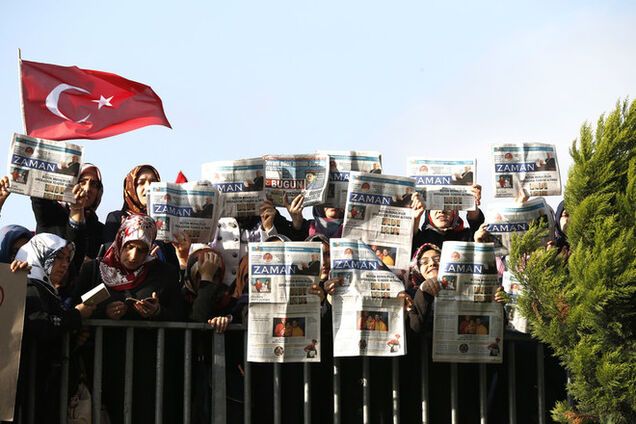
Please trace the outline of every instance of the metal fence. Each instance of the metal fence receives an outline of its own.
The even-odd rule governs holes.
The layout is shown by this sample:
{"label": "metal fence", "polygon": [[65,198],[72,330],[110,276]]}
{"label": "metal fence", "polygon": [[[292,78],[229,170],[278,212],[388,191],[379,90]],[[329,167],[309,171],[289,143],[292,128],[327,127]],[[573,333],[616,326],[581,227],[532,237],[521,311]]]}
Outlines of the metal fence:
{"label": "metal fence", "polygon": [[[213,333],[211,349],[212,353],[211,423],[215,424],[227,422],[226,405],[226,376],[225,335],[214,333],[208,324],[196,323],[136,321],[89,320],[84,323],[94,329],[94,342],[92,396],[92,423],[101,424],[101,408],[102,404],[104,328],[117,327],[125,332],[125,369],[123,415],[125,424],[132,423],[133,384],[140,384],[133,380],[133,363],[135,332],[139,329],[151,329],[156,331],[156,363],[154,393],[155,400],[154,423],[163,424],[164,390],[166,331],[177,330],[183,332],[183,424],[190,424],[192,417],[192,392],[193,332],[205,331]],[[543,424],[546,420],[544,347],[527,336],[519,333],[506,333],[506,348],[503,367],[507,367],[507,421],[512,424],[518,423],[517,400],[517,367],[515,349],[517,342],[531,343],[536,351],[536,422]],[[265,417],[253,408],[253,388],[270,382],[254,381],[251,362],[244,362],[244,402],[243,417],[245,423],[271,422],[278,424],[283,422],[282,395],[282,371],[287,364],[272,364],[273,370],[272,392],[273,396],[273,417]],[[363,357],[360,380],[362,388],[362,406],[343,405],[342,358],[333,358],[333,423],[343,424],[343,408],[361,407],[363,424],[375,422],[371,395],[372,383],[369,357]],[[421,402],[418,408],[418,416],[421,407],[421,423],[430,424],[430,410],[429,351],[430,338],[421,337],[421,366],[419,378]],[[400,358],[383,358],[391,372],[391,417],[394,424],[400,423]],[[62,380],[60,390],[60,423],[67,423],[70,343],[67,334],[63,346]],[[312,392],[311,369],[315,364],[304,363],[303,368],[303,407],[303,423],[312,423]],[[450,364],[450,419],[452,424],[459,423],[460,402],[458,380],[458,364]],[[487,378],[486,365],[477,363],[478,371],[479,415],[474,422],[487,423]],[[35,365],[30,366],[26,422],[34,424],[34,399]],[[244,327],[240,325],[230,325],[228,332],[245,331]],[[35,363],[36,354],[34,349],[28,353],[31,365]],[[247,336],[243,333],[245,347]]]}

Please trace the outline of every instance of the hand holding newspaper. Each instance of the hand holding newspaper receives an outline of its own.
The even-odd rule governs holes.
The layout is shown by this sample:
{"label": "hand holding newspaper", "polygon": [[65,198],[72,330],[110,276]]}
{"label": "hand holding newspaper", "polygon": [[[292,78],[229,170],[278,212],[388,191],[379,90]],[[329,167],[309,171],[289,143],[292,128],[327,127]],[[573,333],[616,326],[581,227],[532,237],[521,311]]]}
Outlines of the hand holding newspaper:
{"label": "hand holding newspaper", "polygon": [[324,203],[327,187],[329,168],[329,156],[324,154],[309,154],[307,155],[264,155],[265,165],[265,186],[268,196],[276,206],[283,206],[287,203],[291,204],[295,197],[302,193],[304,197],[304,206],[311,206]]}

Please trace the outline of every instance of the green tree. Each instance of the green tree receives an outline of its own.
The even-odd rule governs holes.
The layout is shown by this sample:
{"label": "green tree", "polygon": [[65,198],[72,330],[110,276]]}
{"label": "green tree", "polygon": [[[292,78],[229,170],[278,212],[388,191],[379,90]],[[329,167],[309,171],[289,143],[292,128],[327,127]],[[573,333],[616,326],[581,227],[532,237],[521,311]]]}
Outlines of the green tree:
{"label": "green tree", "polygon": [[573,142],[570,151],[574,162],[569,172],[564,195],[566,209],[570,215],[567,233],[570,249],[569,257],[556,249],[540,246],[540,240],[546,230],[535,225],[525,234],[514,239],[509,260],[512,271],[523,285],[524,293],[520,300],[521,311],[530,321],[533,335],[550,346],[570,374],[571,382],[566,389],[575,401],[573,407],[562,401],[552,411],[553,418],[560,422],[583,423],[636,423],[636,344],[634,337],[636,321],[636,102],[618,102],[616,109],[607,116],[600,116],[595,131],[589,123],[582,126],[579,139]]}

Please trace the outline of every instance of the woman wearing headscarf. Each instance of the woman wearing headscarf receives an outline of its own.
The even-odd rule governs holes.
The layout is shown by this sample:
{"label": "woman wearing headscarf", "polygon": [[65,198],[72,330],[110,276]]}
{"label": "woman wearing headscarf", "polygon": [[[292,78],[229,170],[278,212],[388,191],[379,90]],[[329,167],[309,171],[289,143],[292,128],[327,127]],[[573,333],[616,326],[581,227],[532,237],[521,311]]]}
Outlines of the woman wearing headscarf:
{"label": "woman wearing headscarf", "polygon": [[[101,202],[103,191],[102,177],[99,169],[94,164],[84,163],[80,170],[78,184],[74,187],[73,192],[76,198],[76,202],[72,204],[62,203],[50,200],[31,197],[32,207],[36,220],[36,233],[46,232],[56,234],[76,244],[76,258],[79,254],[77,263],[80,267],[85,255],[92,259],[96,257],[100,247],[104,242],[103,238],[104,224],[99,221],[96,211]],[[80,226],[82,230],[82,238],[78,239],[76,233]]]}
{"label": "woman wearing headscarf", "polygon": [[31,231],[24,227],[19,225],[8,225],[0,228],[0,263],[10,263],[14,260],[16,255],[20,248],[28,242],[32,238],[33,234]]}
{"label": "woman wearing headscarf", "polygon": [[81,303],[73,308],[67,309],[60,298],[59,291],[62,287],[74,253],[74,246],[62,238],[52,234],[42,233],[31,238],[16,254],[15,263],[26,262],[31,267],[28,272],[24,330],[17,400],[18,407],[25,398],[26,385],[28,352],[37,345],[35,394],[36,398],[36,423],[59,422],[59,389],[62,341],[65,333],[80,330],[81,320],[90,316],[96,307]]}
{"label": "woman wearing headscarf", "polygon": [[570,248],[567,236],[567,229],[569,218],[569,214],[565,207],[564,201],[561,201],[558,206],[555,215],[555,237],[554,246],[558,249],[560,253],[563,253],[566,257],[569,256]]}
{"label": "woman wearing headscarf", "polygon": [[[178,269],[150,254],[157,232],[154,220],[146,215],[131,214],[125,217],[112,243],[102,258],[86,262],[81,269],[76,286],[76,298],[103,282],[111,296],[96,309],[95,317],[116,320],[147,320],[178,321],[183,319],[183,301],[180,290]],[[145,422],[154,404],[154,396],[149,396],[144,381],[153,381],[155,372],[156,336],[155,331],[135,330],[134,365],[133,422]],[[124,359],[125,333],[119,329],[104,329],[104,364],[103,373],[111,377],[104,381],[103,396],[113,423],[122,422],[124,371]],[[173,374],[176,370],[170,367],[166,371],[166,389],[180,391]],[[175,340],[166,336],[166,363],[170,363],[173,358]],[[164,404],[165,418],[175,414],[173,402]]]}

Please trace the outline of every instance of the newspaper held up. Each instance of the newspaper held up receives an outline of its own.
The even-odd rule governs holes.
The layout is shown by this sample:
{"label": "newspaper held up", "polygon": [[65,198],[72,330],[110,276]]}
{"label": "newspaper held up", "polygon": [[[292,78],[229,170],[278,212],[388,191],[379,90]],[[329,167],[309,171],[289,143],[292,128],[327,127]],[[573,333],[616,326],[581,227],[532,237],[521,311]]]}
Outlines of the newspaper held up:
{"label": "newspaper held up", "polygon": [[310,242],[264,242],[249,244],[249,289],[248,344],[248,361],[257,362],[319,362],[322,342],[320,335],[320,297],[307,291],[314,284],[319,284],[322,261],[322,243]]}
{"label": "newspaper held up", "polygon": [[320,151],[317,153],[328,154],[330,159],[330,164],[328,186],[327,194],[325,202],[327,206],[344,209],[346,205],[349,177],[350,171],[357,171],[377,174],[381,174],[382,169],[381,160],[381,154],[378,152],[364,151]]}
{"label": "newspaper held up", "polygon": [[324,203],[327,190],[329,167],[329,156],[325,154],[309,154],[305,155],[264,155],[265,165],[265,185],[266,193],[275,206],[285,206],[285,199],[289,203],[301,193],[304,197],[304,206],[311,206]]}
{"label": "newspaper held up", "polygon": [[231,217],[238,218],[258,216],[261,203],[265,200],[264,181],[265,167],[263,158],[257,158],[232,161],[221,161],[202,164],[202,179],[210,181],[220,192],[220,217]]}
{"label": "newspaper held up", "polygon": [[514,234],[521,234],[525,233],[533,222],[538,221],[547,224],[548,230],[548,237],[545,242],[551,239],[554,232],[554,217],[551,209],[544,198],[534,198],[520,205],[508,204],[492,204],[488,207],[485,219],[487,224],[486,230],[490,233],[494,240],[495,248],[495,253],[499,256],[504,256],[508,254],[512,238]]}
{"label": "newspaper held up", "polygon": [[10,145],[7,171],[10,178],[10,191],[16,193],[34,197],[71,203],[75,200],[72,191],[74,185],[78,182],[82,159],[82,146],[60,141],[53,141],[35,138],[18,134],[14,134]]}
{"label": "newspaper held up", "polygon": [[447,241],[443,243],[439,267],[438,279],[442,287],[437,297],[441,300],[462,300],[478,302],[492,302],[499,283],[495,257],[494,243],[481,243],[454,241]]}
{"label": "newspaper held up", "polygon": [[561,195],[561,181],[555,146],[550,144],[534,143],[521,143],[517,144],[497,144],[492,146],[492,152],[495,170],[494,179],[495,197],[517,197],[524,193],[528,196],[538,196]]}
{"label": "newspaper held up", "polygon": [[207,181],[193,182],[181,184],[162,182],[151,183],[148,195],[148,207],[149,215],[156,221],[157,229],[157,240],[171,242],[176,240],[179,233],[184,232],[188,234],[192,243],[206,243],[210,242],[215,232],[218,219],[218,210],[219,192]]}
{"label": "newspaper held up", "polygon": [[476,180],[476,160],[437,160],[418,157],[409,157],[407,161],[407,175],[416,180],[416,188],[420,193],[426,210],[476,210],[476,205],[472,191],[472,187]]}
{"label": "newspaper held up", "polygon": [[414,221],[413,212],[410,206],[415,190],[415,183],[413,179],[404,177],[361,173],[351,171],[343,230],[343,237],[361,240],[368,244],[381,260],[392,270],[408,270],[411,254],[411,248]]}
{"label": "newspaper held up", "polygon": [[521,313],[518,307],[518,301],[522,291],[522,286],[512,273],[506,270],[503,274],[503,279],[502,284],[504,289],[509,296],[510,300],[504,307],[508,323],[506,328],[523,333],[530,333],[529,328],[528,321]]}
{"label": "newspaper held up", "polygon": [[343,286],[337,286],[332,301],[334,345],[334,356],[400,356],[406,353],[403,300],[397,296],[405,289],[402,282],[378,257],[367,244],[356,239],[330,239],[331,278],[343,278]]}
{"label": "newspaper held up", "polygon": [[495,303],[481,303],[465,301],[440,301],[436,299],[435,304],[432,357],[434,362],[490,363],[502,363],[503,351],[503,318],[502,305]]}

